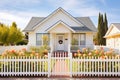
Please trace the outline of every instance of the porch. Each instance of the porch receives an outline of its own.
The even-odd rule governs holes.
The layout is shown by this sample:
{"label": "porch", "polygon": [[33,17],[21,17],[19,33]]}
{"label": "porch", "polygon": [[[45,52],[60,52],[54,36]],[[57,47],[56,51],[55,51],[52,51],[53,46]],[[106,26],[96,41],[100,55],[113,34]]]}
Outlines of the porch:
{"label": "porch", "polygon": [[88,48],[93,49],[94,47],[93,43],[91,42],[90,43],[91,40],[90,38],[90,42],[89,40],[88,42],[89,37],[86,37],[89,35],[86,33],[50,33],[50,44],[51,52],[57,51],[60,52],[58,51],[71,52],[76,52],[78,49],[81,50],[84,48]]}

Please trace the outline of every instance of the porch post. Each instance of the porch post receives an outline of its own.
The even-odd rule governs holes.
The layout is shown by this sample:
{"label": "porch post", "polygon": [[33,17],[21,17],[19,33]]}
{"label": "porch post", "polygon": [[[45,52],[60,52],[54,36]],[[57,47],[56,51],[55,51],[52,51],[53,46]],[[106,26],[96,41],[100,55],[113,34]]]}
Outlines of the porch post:
{"label": "porch post", "polygon": [[68,42],[69,40],[68,45],[68,53],[70,53],[71,48],[70,50],[71,46],[71,33],[68,33]]}
{"label": "porch post", "polygon": [[52,37],[53,33],[50,33],[50,50],[51,48],[50,53],[52,53],[53,49],[53,40],[52,42],[53,35]]}

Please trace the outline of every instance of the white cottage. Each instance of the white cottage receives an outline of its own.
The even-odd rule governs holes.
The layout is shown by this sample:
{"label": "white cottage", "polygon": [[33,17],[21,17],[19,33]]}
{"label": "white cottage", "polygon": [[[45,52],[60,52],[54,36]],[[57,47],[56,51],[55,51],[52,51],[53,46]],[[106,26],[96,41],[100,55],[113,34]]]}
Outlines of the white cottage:
{"label": "white cottage", "polygon": [[105,36],[106,40],[106,46],[113,48],[118,49],[120,50],[120,23],[112,23],[109,28]]}
{"label": "white cottage", "polygon": [[29,39],[28,46],[42,46],[44,43],[43,36],[47,36],[49,38],[48,45],[49,45],[51,49],[51,53],[53,51],[67,51],[69,52],[73,50],[81,49],[86,47],[91,48],[93,48],[94,44],[93,43],[93,36],[95,32],[96,34],[96,29],[94,25],[90,19],[89,17],[74,17],[62,8],[61,7],[59,8],[46,17],[32,17],[32,18],[24,30],[24,32],[28,32],[29,34]]}

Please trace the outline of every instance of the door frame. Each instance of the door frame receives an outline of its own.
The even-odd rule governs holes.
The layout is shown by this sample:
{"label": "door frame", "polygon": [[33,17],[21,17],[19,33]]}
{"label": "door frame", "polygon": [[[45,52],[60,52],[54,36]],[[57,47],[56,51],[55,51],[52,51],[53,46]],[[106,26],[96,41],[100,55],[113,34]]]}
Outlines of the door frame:
{"label": "door frame", "polygon": [[[64,34],[56,34],[56,50],[66,50],[64,49],[65,47],[65,38],[64,40],[65,36]],[[58,41],[58,37],[61,36],[63,37],[63,49],[59,49],[58,46],[59,48],[58,44],[59,46]]]}

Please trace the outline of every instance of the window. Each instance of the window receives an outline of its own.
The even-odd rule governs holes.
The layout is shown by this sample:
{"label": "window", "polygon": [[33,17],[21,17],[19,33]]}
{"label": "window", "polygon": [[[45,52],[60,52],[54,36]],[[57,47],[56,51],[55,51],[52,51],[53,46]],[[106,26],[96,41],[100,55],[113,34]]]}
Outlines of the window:
{"label": "window", "polygon": [[85,34],[80,34],[80,45],[85,45]]}
{"label": "window", "polygon": [[72,45],[79,45],[79,37],[78,39],[79,35],[77,34],[73,34],[72,37]]}
{"label": "window", "polygon": [[40,33],[37,33],[36,36],[36,45],[49,45],[49,34],[45,33],[44,34]]}
{"label": "window", "polygon": [[85,45],[85,34],[83,33],[81,34],[72,34],[72,45]]}
{"label": "window", "polygon": [[36,34],[36,45],[42,45],[42,34]]}

